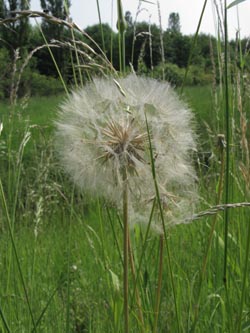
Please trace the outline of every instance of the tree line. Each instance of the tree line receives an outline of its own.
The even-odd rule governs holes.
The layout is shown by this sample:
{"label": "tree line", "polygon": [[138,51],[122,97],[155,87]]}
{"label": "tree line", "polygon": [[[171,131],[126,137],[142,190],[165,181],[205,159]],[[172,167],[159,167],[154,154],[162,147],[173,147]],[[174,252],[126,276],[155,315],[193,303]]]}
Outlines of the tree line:
{"label": "tree line", "polygon": [[[63,87],[58,79],[59,73],[67,84],[73,84],[76,68],[71,64],[79,64],[78,56],[81,57],[81,69],[84,73],[83,77],[87,77],[88,57],[98,63],[98,55],[104,53],[106,58],[110,61],[115,69],[119,70],[119,35],[107,24],[95,24],[84,29],[84,33],[76,32],[72,35],[72,31],[63,25],[50,21],[44,16],[40,25],[31,24],[29,17],[24,15],[21,19],[16,19],[19,11],[24,11],[30,9],[30,0],[0,0],[0,98],[12,98],[29,93],[45,95],[60,92]],[[167,30],[162,31],[158,25],[145,22],[136,22],[130,12],[125,12],[126,23],[125,42],[125,64],[127,68],[132,68],[139,73],[169,80],[172,84],[177,85],[181,84],[188,64],[190,65],[187,80],[187,84],[207,84],[219,76],[219,60],[216,51],[219,42],[215,37],[204,34],[198,35],[194,49],[194,35],[182,35],[180,18],[178,13],[170,13]],[[40,0],[43,13],[71,23],[70,14],[70,0]],[[232,58],[239,48],[236,40],[230,42]],[[77,55],[72,49],[71,45],[76,45],[76,40],[79,48],[85,45],[85,49]],[[247,44],[247,40],[242,40],[241,49]],[[192,58],[190,63],[189,56],[192,49]],[[91,48],[92,53],[88,54]]]}

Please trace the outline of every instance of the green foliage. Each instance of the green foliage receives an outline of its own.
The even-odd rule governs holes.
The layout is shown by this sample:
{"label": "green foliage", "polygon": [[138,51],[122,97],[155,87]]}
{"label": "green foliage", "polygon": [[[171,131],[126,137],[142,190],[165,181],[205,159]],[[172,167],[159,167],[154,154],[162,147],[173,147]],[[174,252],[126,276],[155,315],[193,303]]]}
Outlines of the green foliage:
{"label": "green foliage", "polygon": [[[88,331],[97,333],[104,332],[114,333],[122,332],[122,261],[119,256],[119,247],[122,243],[122,229],[116,214],[112,209],[108,213],[105,205],[81,194],[73,188],[58,166],[52,143],[53,123],[57,106],[62,100],[64,96],[55,98],[31,98],[25,106],[24,100],[14,109],[2,104],[0,105],[3,130],[0,139],[0,177],[2,181],[9,211],[12,217],[15,242],[20,260],[25,282],[27,286],[33,314],[36,321],[42,315],[36,332],[64,332],[71,333]],[[218,223],[214,232],[212,244],[209,254],[205,281],[201,290],[200,311],[196,331],[201,333],[235,331],[238,321],[246,248],[246,236],[248,211],[244,208],[235,210],[232,216],[233,223],[230,232],[229,253],[230,285],[229,295],[234,314],[232,318],[225,305],[226,299],[223,287],[222,274],[223,248],[223,234],[222,215],[218,213]],[[212,217],[207,216],[190,224],[177,226],[168,231],[169,244],[176,288],[176,296],[182,332],[190,331],[196,304],[199,284],[199,275],[204,257],[212,222]],[[216,142],[216,117],[213,109],[214,97],[209,86],[187,88],[184,92],[185,98],[194,111],[197,119],[197,131],[200,143],[206,150],[214,152],[209,167],[203,168],[199,175],[200,193],[202,197],[200,210],[207,206],[206,201],[211,204],[216,200],[218,175],[220,164]],[[1,299],[0,308],[11,331],[20,330],[31,332],[33,327],[30,318],[15,260],[11,251],[9,235],[6,229],[6,216],[2,208],[2,198],[0,194],[0,222],[1,234],[0,251]],[[140,294],[145,295],[142,300],[145,329],[143,333],[152,331],[154,315],[155,294],[157,282],[158,236],[152,233],[148,237],[145,249],[140,248],[145,234],[145,229],[137,224],[131,230],[131,241],[133,245],[136,268],[142,255],[141,273],[139,277]],[[164,284],[162,290],[158,332],[177,332],[178,328],[173,310],[174,306],[169,271],[164,265],[163,272]],[[244,180],[236,169],[235,173],[234,194],[235,201],[244,201]],[[135,300],[131,306],[131,332],[140,332],[140,325],[137,316]],[[30,131],[30,138],[21,157],[20,149],[26,130]],[[246,290],[243,308],[245,314],[248,310],[250,301]],[[242,327],[248,327],[248,317],[243,314]],[[0,320],[0,331],[5,332],[4,325]],[[15,197],[17,197],[15,215],[13,211]],[[20,170],[20,182],[16,181]],[[164,263],[168,260],[165,252]],[[249,280],[249,268],[246,276]],[[132,277],[130,281],[132,287],[133,283]]]}
{"label": "green foliage", "polygon": [[[162,77],[162,73],[164,70],[165,79],[171,83],[172,85],[177,86],[177,87],[182,85],[185,75],[185,68],[178,67],[176,64],[169,63],[165,63],[167,64],[157,66],[154,70],[153,75],[156,78],[160,79]],[[213,79],[213,77],[211,73],[207,73],[199,66],[191,65],[186,79],[186,83],[188,86],[203,85],[207,85],[211,83]]]}
{"label": "green foliage", "polygon": [[[102,34],[103,32],[104,46],[104,50],[106,51],[106,55],[109,60],[112,61],[113,66],[118,69],[119,67],[119,55],[118,36],[110,27],[108,24],[94,24],[96,25],[88,26],[85,30],[85,32],[91,37],[91,41],[90,39],[85,37],[84,41],[88,44],[98,53],[100,53],[100,47],[102,48],[103,41],[102,40]],[[97,58],[96,61],[98,61]],[[94,41],[95,43],[92,42]]]}
{"label": "green foliage", "polygon": [[11,71],[11,64],[9,63],[8,56],[8,52],[6,48],[0,48],[0,99],[2,99],[6,96],[8,92],[8,88],[10,83],[10,79],[9,75]]}
{"label": "green foliage", "polygon": [[[5,42],[7,46],[8,44],[8,49],[10,53],[10,57],[13,58],[13,50],[20,49],[20,54],[23,54],[29,44],[29,40],[31,27],[30,27],[28,18],[23,18],[22,20],[18,20],[14,22],[10,22],[8,26],[4,25],[0,25],[0,36]],[[11,12],[29,9],[30,0],[9,0],[7,1],[1,0],[0,5],[0,18],[6,18],[10,16],[15,17],[15,14]]]}
{"label": "green foliage", "polygon": [[63,92],[63,87],[61,83],[58,79],[44,75],[42,75],[36,72],[33,72],[31,77],[30,80],[30,87],[31,91],[30,92],[32,96],[49,96],[53,95],[53,96],[64,93]]}

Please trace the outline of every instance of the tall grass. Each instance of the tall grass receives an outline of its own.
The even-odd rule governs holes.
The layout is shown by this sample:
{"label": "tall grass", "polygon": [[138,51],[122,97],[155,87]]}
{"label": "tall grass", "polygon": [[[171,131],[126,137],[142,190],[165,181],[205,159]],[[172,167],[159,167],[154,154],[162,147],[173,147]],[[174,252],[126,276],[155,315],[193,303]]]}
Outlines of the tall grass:
{"label": "tall grass", "polygon": [[[7,104],[0,104],[3,129],[0,138],[0,272],[1,279],[0,296],[0,332],[115,332],[124,332],[124,305],[126,309],[126,331],[133,332],[248,332],[250,328],[249,265],[250,239],[249,208],[236,206],[230,212],[226,207],[224,216],[219,211],[216,215],[200,214],[198,220],[165,230],[164,215],[161,210],[161,218],[164,230],[164,237],[160,237],[150,230],[155,204],[161,206],[159,194],[153,204],[147,229],[135,224],[125,235],[120,217],[114,208],[107,207],[104,201],[84,196],[71,184],[58,165],[53,146],[53,124],[57,107],[62,95],[51,99],[33,98],[24,107],[20,100],[12,109]],[[230,59],[227,36],[227,1],[224,5],[224,29],[218,37],[216,55],[219,60],[215,71],[220,79],[217,86],[195,87],[182,87],[182,94],[194,111],[196,117],[199,148],[196,159],[201,211],[222,203],[238,203],[250,201],[249,138],[248,110],[250,103],[249,74],[244,67],[244,50],[239,49],[240,69],[236,59]],[[86,49],[95,57],[95,51],[74,39],[74,25],[66,22],[66,26],[72,30],[71,52],[75,52],[79,79],[75,74],[75,84],[83,84],[83,76],[89,76],[80,62],[86,59]],[[102,55],[89,62],[89,68],[100,69],[100,73],[116,74],[103,49]],[[124,73],[124,43],[125,29],[121,16],[118,25],[120,32],[120,70]],[[195,42],[206,4],[205,0],[190,56],[195,52]],[[124,262],[122,244],[126,245],[127,271],[123,274]],[[156,195],[158,190],[154,166],[154,158],[151,154],[152,172],[155,182]],[[125,292],[122,287],[126,280]],[[124,206],[125,218],[127,210]]]}

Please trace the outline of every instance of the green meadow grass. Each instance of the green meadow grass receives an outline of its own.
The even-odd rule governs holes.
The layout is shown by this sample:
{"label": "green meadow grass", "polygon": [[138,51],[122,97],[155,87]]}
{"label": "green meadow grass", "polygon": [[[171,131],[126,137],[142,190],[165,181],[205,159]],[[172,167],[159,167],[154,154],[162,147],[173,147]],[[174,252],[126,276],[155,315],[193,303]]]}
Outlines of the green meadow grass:
{"label": "green meadow grass", "polygon": [[[31,98],[26,107],[18,104],[14,110],[1,103],[3,130],[0,140],[0,153],[1,157],[0,176],[3,187],[0,196],[0,274],[1,278],[0,297],[0,332],[79,332],[114,333],[123,332],[122,254],[122,226],[116,212],[103,204],[78,192],[60,169],[53,148],[53,125],[58,105],[62,101],[63,95],[53,98]],[[228,278],[226,290],[223,280],[224,246],[224,230],[223,213],[217,214],[217,222],[213,228],[214,216],[206,216],[189,224],[177,226],[168,230],[170,256],[175,290],[175,300],[170,280],[170,268],[164,263],[158,332],[237,332],[248,332],[250,328],[250,315],[249,280],[247,280],[242,302],[242,290],[244,273],[249,276],[249,267],[246,273],[247,231],[249,220],[249,208],[237,208],[230,212],[228,248]],[[214,155],[208,167],[197,166],[201,199],[199,211],[217,203],[219,175],[220,170],[219,153],[216,143],[217,133],[210,87],[185,88],[183,97],[194,111],[202,148],[212,151]],[[137,285],[142,298],[144,325],[139,321],[133,288],[129,291],[130,301],[130,332],[152,332],[154,323],[159,253],[159,236],[151,232],[143,249],[142,245],[146,230],[137,226],[130,230],[136,268],[142,263]],[[245,201],[244,182],[239,173],[235,172],[231,187],[233,203]],[[8,226],[8,215],[16,252],[13,247]],[[201,271],[206,257],[207,263],[205,272],[201,281]],[[242,328],[238,329],[242,303]],[[176,319],[175,301],[177,306],[179,323]],[[164,249],[164,262],[167,262],[167,254]],[[207,255],[210,234],[212,235],[211,242]]]}

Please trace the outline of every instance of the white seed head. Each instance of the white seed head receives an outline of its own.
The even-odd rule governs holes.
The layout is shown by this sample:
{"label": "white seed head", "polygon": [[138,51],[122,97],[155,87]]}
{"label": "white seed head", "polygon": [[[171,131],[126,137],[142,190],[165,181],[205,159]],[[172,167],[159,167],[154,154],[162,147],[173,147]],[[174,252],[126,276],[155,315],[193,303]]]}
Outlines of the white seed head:
{"label": "white seed head", "polygon": [[135,221],[148,219],[153,200],[155,196],[155,189],[152,173],[146,117],[148,124],[153,148],[153,152],[157,181],[159,185],[162,205],[166,214],[166,219],[169,224],[175,224],[183,220],[183,214],[188,215],[191,205],[196,199],[194,182],[196,177],[191,161],[190,154],[196,148],[192,124],[192,113],[180,99],[168,83],[164,83],[148,78],[141,78],[132,74],[127,77],[116,80],[99,78],[88,84],[84,88],[73,92],[70,96],[61,106],[58,120],[56,124],[56,145],[62,165],[75,183],[85,192],[97,196],[103,197],[120,207],[122,200],[122,188],[123,182],[122,171],[126,169],[128,176],[128,183],[130,195],[130,208]]}

